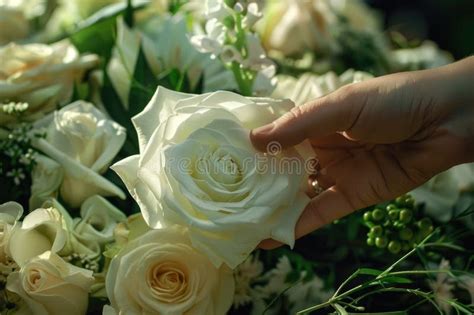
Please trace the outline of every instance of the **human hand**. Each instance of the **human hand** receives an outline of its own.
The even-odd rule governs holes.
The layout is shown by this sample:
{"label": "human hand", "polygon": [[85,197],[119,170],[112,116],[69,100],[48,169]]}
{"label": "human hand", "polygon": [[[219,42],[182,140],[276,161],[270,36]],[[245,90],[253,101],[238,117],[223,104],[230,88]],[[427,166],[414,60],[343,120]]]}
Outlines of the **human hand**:
{"label": "human hand", "polygon": [[[394,74],[346,86],[328,95],[296,108],[271,124],[256,129],[251,132],[251,140],[256,147],[262,150],[272,141],[278,141],[283,148],[295,145],[307,139],[311,142],[321,167],[315,178],[324,191],[312,199],[298,221],[295,232],[297,238],[356,210],[397,197],[422,184],[438,173],[458,164],[474,161],[474,56],[462,61],[438,69]],[[282,245],[272,240],[267,240],[260,245],[264,248],[271,248]]]}

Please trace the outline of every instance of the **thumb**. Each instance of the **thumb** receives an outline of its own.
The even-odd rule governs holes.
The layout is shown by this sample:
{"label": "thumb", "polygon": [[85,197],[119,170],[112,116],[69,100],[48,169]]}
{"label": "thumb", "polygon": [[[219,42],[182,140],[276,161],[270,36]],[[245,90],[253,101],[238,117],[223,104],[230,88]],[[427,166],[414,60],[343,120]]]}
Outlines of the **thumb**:
{"label": "thumb", "polygon": [[252,142],[255,147],[261,151],[265,151],[270,142],[278,142],[284,148],[292,146],[297,144],[308,138],[321,138],[342,131],[348,130],[356,121],[359,113],[364,104],[362,94],[358,92],[355,88],[358,84],[353,84],[344,87],[333,93],[300,106],[295,107],[290,111],[271,123],[258,128],[251,131],[250,136]]}

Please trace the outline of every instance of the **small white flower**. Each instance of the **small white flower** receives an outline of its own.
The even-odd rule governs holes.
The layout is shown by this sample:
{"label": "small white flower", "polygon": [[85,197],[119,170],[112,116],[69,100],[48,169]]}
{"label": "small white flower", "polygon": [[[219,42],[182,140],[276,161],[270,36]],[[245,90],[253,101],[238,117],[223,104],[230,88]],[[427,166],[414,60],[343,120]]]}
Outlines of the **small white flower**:
{"label": "small white flower", "polygon": [[[311,306],[325,302],[330,298],[333,292],[324,288],[324,283],[322,279],[316,276],[314,276],[311,280],[305,281],[303,280],[299,282],[294,286],[284,293],[291,305],[290,312],[294,314],[301,310]],[[301,278],[303,278],[305,274],[301,274]]]}
{"label": "small white flower", "polygon": [[[454,296],[452,292],[455,287],[454,283],[454,279],[449,276],[447,272],[443,272],[441,273],[437,273],[436,280],[429,280],[428,283],[433,292],[435,296],[435,301],[442,310],[448,315],[452,307],[447,301],[453,299]],[[449,271],[451,269],[449,261],[443,258],[440,263],[438,270],[445,270]]]}
{"label": "small white flower", "polygon": [[262,18],[263,14],[260,10],[258,4],[255,2],[250,2],[247,7],[247,13],[244,20],[245,26],[250,28],[254,26],[256,22]]}
{"label": "small white flower", "polygon": [[205,27],[206,35],[195,35],[190,38],[191,42],[198,51],[204,53],[210,53],[217,56],[223,51],[224,40],[225,41],[226,30],[223,24],[218,20],[218,19],[214,18],[207,21]]}
{"label": "small white flower", "polygon": [[226,5],[224,0],[207,0],[205,3],[205,15],[207,19],[215,19],[222,20],[226,17],[232,14],[232,9],[230,8]]}
{"label": "small white flower", "polygon": [[264,268],[262,264],[257,255],[251,255],[241,264],[234,270],[235,288],[234,298],[233,305],[237,308],[244,305],[251,303],[254,299],[255,293],[253,287],[253,283],[258,280],[261,276]]}

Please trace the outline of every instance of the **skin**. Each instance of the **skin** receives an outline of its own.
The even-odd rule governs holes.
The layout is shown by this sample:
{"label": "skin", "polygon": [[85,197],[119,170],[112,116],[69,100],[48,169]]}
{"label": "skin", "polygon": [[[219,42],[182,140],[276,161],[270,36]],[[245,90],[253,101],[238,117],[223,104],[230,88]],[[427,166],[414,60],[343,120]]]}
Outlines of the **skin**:
{"label": "skin", "polygon": [[[474,161],[474,56],[447,66],[429,70],[393,74],[346,86],[328,95],[300,106],[268,125],[252,130],[250,138],[257,149],[264,151],[269,142],[278,141],[285,149],[309,139],[322,168],[315,177],[325,191],[312,199],[299,219],[295,232],[297,239],[335,220],[362,208],[394,198],[407,192],[424,183],[435,175],[455,165]],[[273,248],[282,244],[271,240],[267,240],[261,243],[262,248]]]}

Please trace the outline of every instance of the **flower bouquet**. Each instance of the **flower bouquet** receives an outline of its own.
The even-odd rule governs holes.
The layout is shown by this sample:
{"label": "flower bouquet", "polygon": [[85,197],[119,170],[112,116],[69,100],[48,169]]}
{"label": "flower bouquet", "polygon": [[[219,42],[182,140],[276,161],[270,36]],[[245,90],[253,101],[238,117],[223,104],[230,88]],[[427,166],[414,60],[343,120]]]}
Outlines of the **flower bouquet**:
{"label": "flower bouquet", "polygon": [[[0,255],[0,314],[219,314],[423,314],[444,313],[473,314],[474,278],[472,271],[472,190],[474,186],[474,166],[465,164],[440,174],[410,194],[360,211],[318,230],[295,242],[295,226],[308,201],[308,176],[317,168],[309,142],[285,150],[275,141],[263,153],[252,146],[249,131],[273,121],[308,101],[325,95],[345,85],[400,70],[424,69],[449,63],[453,59],[430,41],[415,47],[395,47],[384,34],[377,15],[361,1],[249,1],[245,0],[57,1],[6,1],[0,1]],[[258,248],[268,238],[289,246],[266,251]]]}

